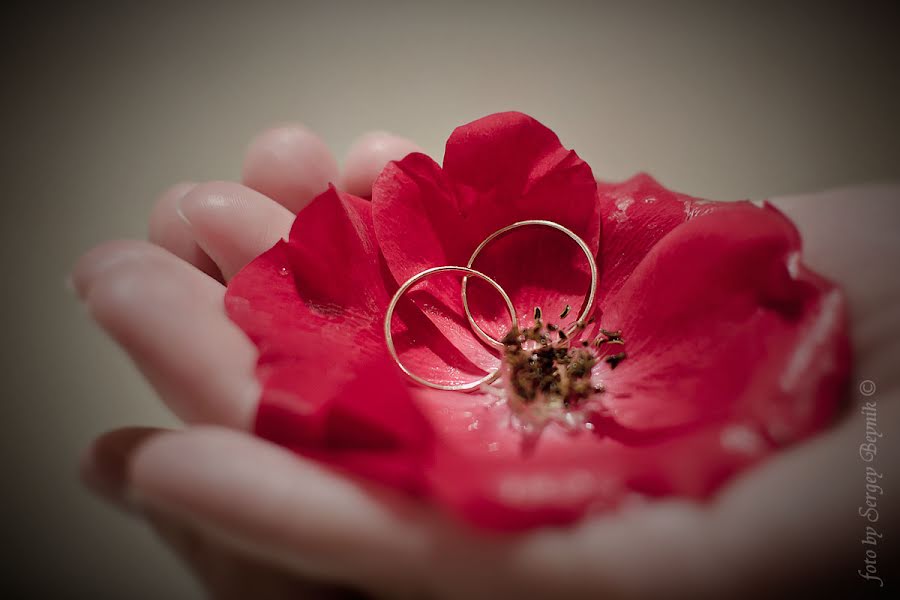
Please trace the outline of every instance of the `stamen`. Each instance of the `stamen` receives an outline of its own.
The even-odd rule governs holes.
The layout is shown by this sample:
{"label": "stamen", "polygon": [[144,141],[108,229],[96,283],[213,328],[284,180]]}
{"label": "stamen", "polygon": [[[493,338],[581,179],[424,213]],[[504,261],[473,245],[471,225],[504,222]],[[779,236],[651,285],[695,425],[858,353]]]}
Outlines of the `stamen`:
{"label": "stamen", "polygon": [[627,356],[626,352],[620,352],[620,353],[609,356],[604,359],[610,366],[611,369],[615,369]]}
{"label": "stamen", "polygon": [[[606,391],[602,384],[592,380],[592,372],[601,359],[590,340],[580,339],[575,347],[570,347],[570,337],[556,325],[537,323],[523,331],[513,330],[504,339],[504,379],[507,395],[507,404],[513,412],[516,422],[527,424],[539,430],[549,422],[555,422],[572,431],[572,423],[587,424],[586,412],[593,396]],[[620,332],[607,332],[594,342],[624,344]],[[624,358],[624,352],[603,360],[613,368]],[[547,333],[556,333],[556,341]]]}

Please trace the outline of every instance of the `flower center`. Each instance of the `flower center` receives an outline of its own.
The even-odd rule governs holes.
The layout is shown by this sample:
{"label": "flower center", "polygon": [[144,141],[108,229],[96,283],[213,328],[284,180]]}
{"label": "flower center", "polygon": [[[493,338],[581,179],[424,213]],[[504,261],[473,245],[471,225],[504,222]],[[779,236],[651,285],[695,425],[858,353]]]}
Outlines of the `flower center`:
{"label": "flower center", "polygon": [[[557,422],[571,429],[586,426],[587,409],[596,395],[604,392],[604,385],[594,378],[594,368],[601,360],[614,369],[626,356],[625,351],[609,351],[601,357],[601,350],[625,344],[620,332],[604,330],[592,340],[583,339],[583,332],[590,322],[578,321],[568,328],[569,334],[561,327],[552,323],[543,323],[541,308],[535,308],[533,326],[523,330],[513,329],[503,339],[504,382],[507,402],[520,422],[530,428],[541,428],[549,422]],[[569,312],[568,305],[560,316],[564,318]]]}

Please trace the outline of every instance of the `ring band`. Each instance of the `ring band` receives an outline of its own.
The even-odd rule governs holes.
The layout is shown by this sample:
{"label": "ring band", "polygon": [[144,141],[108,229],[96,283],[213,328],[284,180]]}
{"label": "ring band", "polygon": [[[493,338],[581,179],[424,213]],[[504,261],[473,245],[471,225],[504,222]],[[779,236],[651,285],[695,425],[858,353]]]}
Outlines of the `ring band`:
{"label": "ring band", "polygon": [[[467,268],[471,269],[478,256],[488,244],[497,238],[513,230],[527,226],[544,226],[560,231],[572,239],[581,249],[585,255],[590,269],[591,281],[590,288],[581,312],[575,322],[566,330],[566,334],[571,334],[576,328],[578,323],[585,320],[592,307],[596,293],[598,278],[597,268],[595,260],[588,245],[572,231],[557,223],[545,220],[526,220],[517,222],[496,231],[481,242],[471,256],[467,264]],[[464,277],[462,281],[462,301],[467,319],[477,335],[491,345],[495,345],[501,342],[492,338],[476,323],[470,310],[467,295],[467,289],[468,277]]]}
{"label": "ring band", "polygon": [[[438,384],[427,380],[409,371],[401,362],[393,342],[391,330],[392,317],[397,304],[402,296],[414,285],[431,275],[443,272],[455,272],[464,274],[464,283],[469,276],[482,279],[492,286],[502,297],[508,309],[512,323],[512,329],[517,328],[518,324],[516,314],[511,300],[503,288],[495,281],[486,275],[469,267],[451,266],[440,266],[427,269],[415,275],[402,284],[389,303],[385,317],[384,328],[386,344],[389,352],[396,363],[405,374],[417,383],[435,389],[449,391],[473,391],[477,389],[483,384],[491,383],[499,377],[501,366],[475,381],[459,384]],[[503,348],[503,343],[492,338],[478,327],[475,332],[478,337],[488,344],[496,348]]]}

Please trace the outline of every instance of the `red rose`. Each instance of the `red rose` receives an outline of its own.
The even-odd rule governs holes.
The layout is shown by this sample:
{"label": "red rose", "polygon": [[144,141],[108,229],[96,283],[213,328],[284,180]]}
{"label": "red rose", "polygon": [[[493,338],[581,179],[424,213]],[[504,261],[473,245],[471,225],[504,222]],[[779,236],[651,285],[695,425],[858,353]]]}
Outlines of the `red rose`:
{"label": "red rose", "polygon": [[[807,269],[800,260],[801,241],[793,224],[771,206],[705,201],[669,191],[644,174],[620,184],[596,184],[591,169],[542,125],[520,113],[502,113],[459,127],[448,139],[443,167],[420,153],[388,165],[374,185],[371,202],[331,188],[298,214],[290,236],[247,266],[228,284],[226,310],[259,348],[258,376],[263,389],[255,425],[257,435],[340,469],[417,494],[487,528],[512,529],[572,522],[589,512],[611,508],[632,497],[675,495],[704,499],[729,477],[784,445],[811,435],[831,421],[848,375],[850,360],[843,295],[833,284]],[[600,278],[593,320],[579,335],[586,341],[604,337],[600,329],[621,331],[626,360],[598,360],[592,371],[604,384],[588,406],[585,426],[575,431],[551,421],[534,440],[510,425],[511,408],[488,394],[437,391],[411,385],[386,353],[382,327],[387,306],[399,283],[427,267],[464,264],[480,241],[501,227],[527,219],[553,220],[574,232],[595,252]],[[459,303],[459,278],[440,277],[420,285],[394,319],[394,338],[406,366],[440,383],[474,379],[497,364],[496,352],[475,341]],[[495,278],[509,294],[525,328],[534,306],[552,318],[580,305],[588,288],[587,264],[577,247],[553,230],[522,229],[502,239],[480,258],[476,268]],[[473,313],[495,338],[510,326],[506,312],[489,291],[470,283]]]}

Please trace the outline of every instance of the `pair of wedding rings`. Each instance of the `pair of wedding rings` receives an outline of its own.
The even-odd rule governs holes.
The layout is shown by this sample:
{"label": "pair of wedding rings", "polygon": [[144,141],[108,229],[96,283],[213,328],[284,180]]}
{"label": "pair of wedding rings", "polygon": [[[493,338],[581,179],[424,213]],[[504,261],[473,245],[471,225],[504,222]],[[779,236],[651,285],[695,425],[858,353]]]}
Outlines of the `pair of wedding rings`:
{"label": "pair of wedding rings", "polygon": [[483,280],[499,293],[505,304],[511,318],[511,330],[518,329],[518,318],[511,299],[504,289],[491,277],[473,268],[474,263],[486,246],[498,238],[514,230],[527,226],[547,227],[564,233],[578,245],[586,257],[590,272],[590,288],[577,319],[565,332],[570,335],[579,324],[585,320],[593,305],[596,292],[598,277],[596,263],[589,247],[579,236],[560,224],[545,220],[526,220],[511,224],[496,231],[483,240],[475,249],[465,267],[449,265],[425,269],[410,278],[400,286],[388,305],[384,322],[384,329],[386,344],[389,352],[403,373],[418,384],[440,390],[469,392],[491,383],[499,377],[501,370],[500,366],[479,379],[468,382],[449,384],[436,383],[425,379],[412,372],[401,362],[392,337],[391,326],[394,311],[400,299],[414,286],[432,275],[451,272],[462,274],[461,295],[464,310],[469,323],[477,337],[490,346],[500,350],[504,348],[503,341],[492,337],[477,324],[470,310],[467,292],[468,277],[473,277]]}

